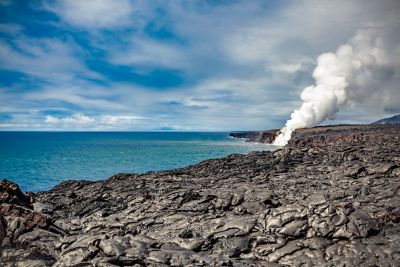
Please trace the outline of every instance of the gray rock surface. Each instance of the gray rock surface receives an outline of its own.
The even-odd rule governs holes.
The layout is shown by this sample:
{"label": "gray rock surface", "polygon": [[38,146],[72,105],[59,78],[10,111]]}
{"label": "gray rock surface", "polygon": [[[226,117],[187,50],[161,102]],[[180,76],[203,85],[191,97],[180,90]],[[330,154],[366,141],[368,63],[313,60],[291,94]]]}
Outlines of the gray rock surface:
{"label": "gray rock surface", "polygon": [[396,115],[394,116],[389,118],[385,118],[377,121],[371,124],[400,124],[400,115]]}
{"label": "gray rock surface", "polygon": [[297,133],[289,145],[273,152],[256,152],[245,155],[234,154],[225,158],[208,160],[199,164],[176,170],[143,174],[118,174],[104,181],[67,181],[49,191],[37,194],[30,204],[23,206],[11,203],[0,203],[0,237],[5,236],[1,245],[1,266],[399,266],[400,258],[400,125],[375,126],[345,128],[337,127],[311,129]]}
{"label": "gray rock surface", "polygon": [[271,130],[261,131],[257,131],[237,132],[233,132],[228,135],[231,136],[229,137],[246,139],[251,142],[268,143],[272,143],[275,139],[279,129],[273,129]]}

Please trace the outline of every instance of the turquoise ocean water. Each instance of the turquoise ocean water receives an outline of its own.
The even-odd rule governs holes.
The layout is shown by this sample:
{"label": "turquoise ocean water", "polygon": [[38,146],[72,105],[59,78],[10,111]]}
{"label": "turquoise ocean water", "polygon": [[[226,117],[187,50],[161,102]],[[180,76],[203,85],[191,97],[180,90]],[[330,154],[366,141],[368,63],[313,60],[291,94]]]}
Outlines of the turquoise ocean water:
{"label": "turquoise ocean water", "polygon": [[252,151],[271,150],[273,147],[263,144],[247,143],[242,140],[229,138],[227,133],[141,132],[0,132],[0,178],[6,178],[18,183],[22,190],[35,192],[49,189],[63,181],[71,179],[80,179],[95,180],[104,179],[121,172],[142,173],[149,171],[165,170],[182,167],[208,159],[222,157],[234,153],[247,153]]}

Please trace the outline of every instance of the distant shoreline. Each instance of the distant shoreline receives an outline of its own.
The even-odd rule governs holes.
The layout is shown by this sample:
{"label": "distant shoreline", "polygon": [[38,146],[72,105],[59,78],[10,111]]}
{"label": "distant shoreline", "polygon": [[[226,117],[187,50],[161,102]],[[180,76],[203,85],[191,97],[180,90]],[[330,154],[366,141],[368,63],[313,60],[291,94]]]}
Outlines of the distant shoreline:
{"label": "distant shoreline", "polygon": [[50,189],[66,179],[104,180],[118,172],[144,173],[151,171],[158,171],[172,169],[197,163],[207,159],[222,157],[234,153],[246,153],[256,150],[269,150],[263,144],[246,143],[228,138],[228,132],[99,132],[0,132],[0,145],[1,149],[0,158],[0,178],[7,178],[20,184],[24,190],[36,192]]}

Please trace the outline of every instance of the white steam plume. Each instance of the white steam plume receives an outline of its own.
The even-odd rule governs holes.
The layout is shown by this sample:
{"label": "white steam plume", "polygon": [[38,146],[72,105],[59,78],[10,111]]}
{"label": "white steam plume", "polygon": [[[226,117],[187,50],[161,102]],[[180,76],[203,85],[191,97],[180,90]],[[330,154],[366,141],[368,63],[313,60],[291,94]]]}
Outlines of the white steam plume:
{"label": "white steam plume", "polygon": [[295,129],[315,126],[327,119],[334,119],[340,107],[355,103],[364,103],[367,108],[374,112],[400,112],[400,46],[398,29],[369,28],[356,31],[356,35],[347,43],[339,47],[335,53],[325,53],[320,55],[317,60],[317,65],[313,73],[315,84],[304,89],[301,94],[302,106],[291,114],[291,118],[281,130],[274,142],[275,145],[286,145]]}

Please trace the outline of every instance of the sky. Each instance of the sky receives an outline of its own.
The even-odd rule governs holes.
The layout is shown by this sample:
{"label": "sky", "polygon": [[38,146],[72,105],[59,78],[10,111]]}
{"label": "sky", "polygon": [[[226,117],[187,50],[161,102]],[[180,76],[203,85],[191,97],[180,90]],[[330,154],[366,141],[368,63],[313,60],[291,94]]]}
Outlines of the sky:
{"label": "sky", "polygon": [[[210,131],[252,130],[278,128],[283,126],[293,110],[301,105],[300,92],[314,81],[312,75],[319,54],[332,51],[353,37],[357,30],[370,27],[400,27],[400,0],[335,0],[240,1],[210,0],[187,1],[109,0],[35,0],[27,1],[0,0],[0,130],[35,130]],[[372,110],[365,106],[351,103],[338,113],[334,123],[366,123],[395,114],[398,110]]]}

